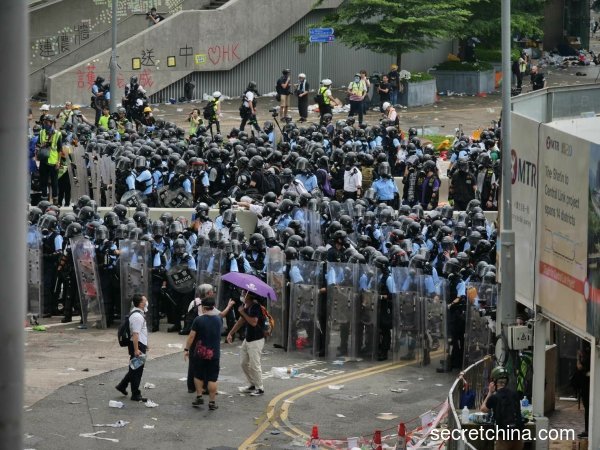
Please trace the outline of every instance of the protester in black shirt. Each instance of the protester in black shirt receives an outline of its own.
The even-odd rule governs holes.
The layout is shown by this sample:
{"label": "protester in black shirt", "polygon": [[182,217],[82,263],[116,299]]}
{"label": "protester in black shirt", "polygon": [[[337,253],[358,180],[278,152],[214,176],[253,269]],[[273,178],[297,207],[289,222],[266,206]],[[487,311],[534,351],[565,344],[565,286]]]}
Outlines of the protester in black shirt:
{"label": "protester in black shirt", "polygon": [[241,366],[250,385],[241,390],[253,396],[259,396],[264,394],[264,388],[262,378],[261,355],[265,340],[263,330],[264,317],[257,297],[252,292],[246,292],[244,299],[244,304],[239,307],[240,318],[228,334],[227,339],[227,343],[232,343],[234,334],[245,324],[246,325],[245,336],[241,349]]}
{"label": "protester in black shirt", "polygon": [[383,75],[381,83],[378,86],[378,91],[380,99],[380,108],[382,111],[381,106],[383,103],[391,101],[390,100],[390,93],[391,87],[389,83],[389,79],[387,75]]}
{"label": "protester in black shirt", "polygon": [[194,381],[197,396],[192,405],[197,408],[204,403],[202,396],[205,385],[208,389],[209,397],[209,410],[215,410],[217,407],[215,400],[217,389],[217,382],[220,366],[220,341],[222,325],[222,318],[218,315],[210,314],[214,310],[215,302],[214,297],[209,297],[202,300],[202,308],[203,314],[195,318],[192,324],[192,328],[187,340],[184,352],[184,359],[188,357],[190,351],[194,353],[193,363]]}
{"label": "protester in black shirt", "polygon": [[532,90],[534,91],[542,89],[546,87],[546,82],[545,77],[543,73],[539,71],[537,66],[532,66],[531,69],[530,74],[531,78]]}
{"label": "protester in black shirt", "polygon": [[165,19],[162,15],[158,14],[156,9],[154,6],[146,16],[150,26],[157,24]]}

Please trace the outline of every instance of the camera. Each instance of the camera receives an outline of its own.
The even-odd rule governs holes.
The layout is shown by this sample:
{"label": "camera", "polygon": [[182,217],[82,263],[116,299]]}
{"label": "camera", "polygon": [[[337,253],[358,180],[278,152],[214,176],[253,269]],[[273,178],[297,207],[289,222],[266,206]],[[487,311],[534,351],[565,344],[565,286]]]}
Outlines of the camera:
{"label": "camera", "polygon": [[279,114],[277,108],[273,107],[275,108],[272,108],[268,111],[272,113],[272,116],[273,118],[278,117]]}

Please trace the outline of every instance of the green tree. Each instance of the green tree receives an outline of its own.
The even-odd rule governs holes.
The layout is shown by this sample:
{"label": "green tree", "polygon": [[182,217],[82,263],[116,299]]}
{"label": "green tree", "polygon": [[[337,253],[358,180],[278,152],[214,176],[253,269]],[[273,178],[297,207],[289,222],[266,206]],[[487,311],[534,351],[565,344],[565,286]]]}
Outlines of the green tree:
{"label": "green tree", "polygon": [[[325,17],[320,25],[334,28],[336,38],[351,48],[364,48],[376,52],[395,56],[397,65],[401,67],[402,54],[432,48],[439,40],[456,37],[464,27],[470,15],[470,6],[475,0],[347,0],[331,14]],[[318,0],[317,5],[324,1]]]}
{"label": "green tree", "polygon": [[[501,0],[480,0],[473,3],[471,7],[472,17],[464,27],[460,34],[465,37],[476,36],[482,41],[482,46],[489,48],[500,48],[501,42]],[[543,9],[545,0],[511,0],[511,34],[516,37],[516,35],[533,37],[542,35],[542,31],[541,27],[543,16]]]}

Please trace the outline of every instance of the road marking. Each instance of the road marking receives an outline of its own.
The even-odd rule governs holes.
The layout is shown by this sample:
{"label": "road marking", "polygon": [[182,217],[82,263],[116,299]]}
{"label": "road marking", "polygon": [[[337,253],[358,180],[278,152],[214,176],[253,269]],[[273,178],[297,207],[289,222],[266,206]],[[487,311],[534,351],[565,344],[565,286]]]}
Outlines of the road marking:
{"label": "road marking", "polygon": [[[379,369],[372,372],[361,374],[348,374],[348,376],[341,381],[347,382],[363,378],[410,365],[414,365],[418,362],[408,362],[392,365],[394,366]],[[293,403],[285,402],[281,405],[280,421],[282,422],[290,429],[295,432],[298,436],[305,437],[307,440],[310,436],[289,422],[288,417],[290,408]],[[294,395],[286,400],[293,401],[317,391],[323,388],[325,386],[315,386],[317,387],[312,387]]]}
{"label": "road marking", "polygon": [[[292,438],[304,437],[308,438],[310,436],[294,426],[288,421],[289,409],[295,399],[300,398],[311,393],[319,390],[333,382],[338,382],[351,381],[373,375],[418,363],[418,361],[407,361],[409,362],[397,363],[391,362],[329,378],[298,386],[283,392],[279,394],[271,400],[267,406],[266,412],[261,414],[260,418],[265,418],[259,426],[238,448],[244,450],[257,445],[253,443],[263,434],[270,424]],[[284,429],[279,427],[278,415],[280,421],[284,422],[286,426],[298,434],[293,434]],[[444,352],[441,350],[429,353],[432,358],[442,355]],[[277,409],[277,404],[282,400],[284,404]]]}
{"label": "road marking", "polygon": [[350,376],[354,375],[365,374],[376,371],[378,369],[394,366],[394,363],[388,363],[376,366],[323,380],[301,385],[281,393],[274,397],[267,406],[266,412],[266,416],[262,423],[238,448],[241,449],[246,449],[268,428],[269,424],[274,423],[277,419],[276,414],[276,405],[286,397],[301,391],[315,387],[321,387],[330,383],[344,380]]}

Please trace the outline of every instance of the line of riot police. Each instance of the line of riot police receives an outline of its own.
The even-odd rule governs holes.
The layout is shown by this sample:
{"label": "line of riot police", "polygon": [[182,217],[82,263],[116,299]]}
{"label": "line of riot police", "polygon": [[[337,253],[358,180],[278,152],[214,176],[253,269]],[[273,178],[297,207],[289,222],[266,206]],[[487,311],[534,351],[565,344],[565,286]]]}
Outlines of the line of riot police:
{"label": "line of riot police", "polygon": [[[489,331],[485,323],[494,314],[497,291],[495,283],[495,229],[485,218],[477,200],[471,201],[466,211],[455,214],[449,205],[426,213],[420,205],[403,205],[397,210],[366,195],[358,200],[349,199],[342,202],[287,190],[278,203],[275,193],[266,193],[259,202],[245,196],[237,203],[226,196],[219,203],[219,215],[211,221],[208,203],[198,202],[192,220],[167,213],[151,223],[147,206],[141,203],[130,218],[126,207],[120,204],[100,217],[93,199],[80,197],[72,212],[60,215],[58,208],[44,201],[30,209],[30,269],[35,255],[42,258],[40,303],[29,298],[30,316],[61,314],[66,323],[78,312],[82,315],[81,328],[93,324],[106,327],[129,311],[128,299],[133,292],[143,292],[150,300],[148,316],[152,331],[158,331],[161,315],[166,315],[170,331],[186,332],[186,316],[197,286],[206,282],[216,287],[218,305],[223,307],[232,299],[238,303],[241,294],[219,280],[223,274],[233,271],[251,273],[267,281],[278,292],[278,299],[267,304],[277,323],[272,338],[273,344],[312,356],[407,360],[428,364],[433,350],[448,349],[441,370],[454,370],[489,348]],[[254,233],[247,236],[236,220],[239,207],[247,207],[261,216]],[[232,311],[225,320],[230,328],[237,318]],[[36,286],[33,272],[29,286]]]}

